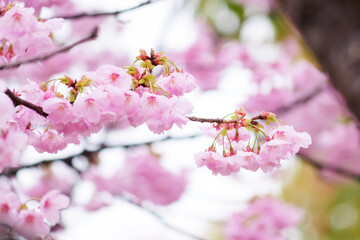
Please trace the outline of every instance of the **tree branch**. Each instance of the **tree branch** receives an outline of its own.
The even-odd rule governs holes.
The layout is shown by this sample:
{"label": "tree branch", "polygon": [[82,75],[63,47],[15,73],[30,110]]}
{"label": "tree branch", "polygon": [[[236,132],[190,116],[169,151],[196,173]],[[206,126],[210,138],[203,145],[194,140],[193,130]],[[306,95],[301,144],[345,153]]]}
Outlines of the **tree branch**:
{"label": "tree branch", "polygon": [[219,124],[226,123],[236,123],[240,121],[238,119],[232,120],[228,120],[217,118],[200,118],[193,116],[188,116],[190,117],[186,117],[191,121],[193,121],[203,123],[215,123]]}
{"label": "tree branch", "polygon": [[151,215],[158,220],[161,224],[170,229],[176,232],[193,239],[198,240],[205,240],[205,239],[194,235],[179,228],[165,221],[163,217],[157,213],[152,210],[147,208],[140,204],[132,201],[129,199],[125,197],[120,195],[119,197],[124,201],[128,202],[128,203],[137,207],[145,211]]}
{"label": "tree branch", "polygon": [[[244,118],[242,117],[235,119],[228,120],[224,119],[216,118],[200,118],[193,116],[188,116],[187,118],[191,121],[193,121],[203,123],[212,123],[223,124],[238,123]],[[266,116],[260,114],[252,118],[250,122],[252,122],[256,120],[266,120]]]}
{"label": "tree branch", "polygon": [[301,159],[303,161],[311,165],[317,169],[320,170],[327,170],[336,173],[340,175],[354,180],[358,182],[360,182],[360,175],[358,174],[342,168],[340,168],[337,166],[332,165],[324,163],[321,163],[303,154],[299,154],[298,152],[297,157],[298,155]]}
{"label": "tree branch", "polygon": [[109,12],[88,13],[82,13],[74,15],[63,16],[59,16],[55,18],[61,18],[69,20],[84,18],[89,17],[93,17],[91,18],[106,16],[118,15],[126,12],[131,11],[136,9],[154,2],[155,1],[149,0],[148,1],[141,3],[140,4],[130,8],[126,9]]}
{"label": "tree branch", "polygon": [[16,68],[22,65],[23,64],[33,63],[34,62],[46,60],[54,56],[68,51],[76,46],[86,42],[92,40],[96,39],[98,35],[98,28],[94,28],[90,35],[67,46],[58,49],[53,52],[49,53],[45,55],[31,58],[20,61],[13,63],[2,65],[0,65],[0,70]]}
{"label": "tree branch", "polygon": [[42,116],[46,117],[49,115],[45,112],[44,112],[41,106],[38,106],[32,103],[22,99],[15,94],[15,93],[8,89],[5,92],[5,93],[12,101],[15,107],[19,105],[22,105],[28,108],[33,110],[38,113],[38,114]]}
{"label": "tree branch", "polygon": [[316,88],[307,95],[304,96],[287,105],[280,107],[276,110],[275,109],[275,113],[286,113],[290,111],[299,105],[305,104],[306,103],[311,100],[315,97],[325,89],[325,86],[319,86]]}
{"label": "tree branch", "polygon": [[181,140],[195,138],[203,135],[201,134],[195,134],[193,135],[176,137],[168,136],[164,138],[156,140],[148,141],[139,143],[131,144],[108,145],[104,144],[100,145],[96,150],[88,150],[84,149],[84,150],[76,154],[69,156],[65,158],[59,158],[48,160],[43,160],[32,164],[20,166],[15,168],[5,168],[1,174],[0,172],[0,176],[6,176],[8,177],[16,175],[17,172],[23,169],[33,168],[36,167],[49,165],[55,162],[63,162],[67,164],[72,168],[78,171],[73,164],[73,159],[80,156],[85,156],[87,159],[96,154],[100,151],[104,149],[117,148],[125,148],[125,149],[139,146],[150,145],[155,143],[164,142],[170,140]]}

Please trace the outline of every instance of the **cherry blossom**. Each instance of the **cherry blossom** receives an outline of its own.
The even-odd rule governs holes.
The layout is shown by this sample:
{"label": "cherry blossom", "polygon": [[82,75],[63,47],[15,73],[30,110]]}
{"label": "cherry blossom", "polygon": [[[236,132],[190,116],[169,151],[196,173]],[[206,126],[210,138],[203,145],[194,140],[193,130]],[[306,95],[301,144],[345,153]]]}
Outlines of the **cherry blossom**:
{"label": "cherry blossom", "polygon": [[226,224],[224,231],[227,240],[256,240],[269,239],[286,240],[286,238],[281,233],[284,229],[297,226],[303,219],[303,211],[279,200],[274,199],[270,197],[265,197],[261,198],[255,199],[241,212],[237,213],[230,217]]}
{"label": "cherry blossom", "polygon": [[62,209],[66,209],[69,206],[70,202],[69,198],[67,196],[60,194],[60,191],[56,190],[52,190],[42,197],[40,203],[40,209],[44,216],[50,224],[55,225],[53,224],[59,223],[60,219],[60,215],[59,211]]}
{"label": "cherry blossom", "polygon": [[[307,148],[311,143],[311,138],[309,134],[305,132],[299,133],[294,130],[292,126],[282,126],[283,123],[273,113],[263,112],[259,115],[249,119],[245,118],[246,112],[241,109],[232,114],[232,118],[231,123],[223,119],[223,123],[213,125],[213,129],[209,128],[203,128],[207,134],[215,138],[214,142],[205,153],[202,152],[195,155],[195,162],[198,167],[206,166],[215,174],[227,175],[238,172],[243,168],[254,171],[260,168],[265,172],[271,171],[275,168],[279,168],[281,165],[280,161],[287,159],[297,153],[302,148]],[[265,121],[268,126],[271,122],[274,126],[271,128],[267,126],[266,128],[257,121]],[[222,154],[216,152],[216,142],[222,147]],[[248,136],[244,135],[243,129],[248,130]],[[214,128],[217,132],[216,136],[214,133]]]}
{"label": "cherry blossom", "polygon": [[118,169],[112,177],[104,177],[93,167],[89,168],[84,174],[84,178],[91,181],[95,184],[97,191],[106,191],[115,195],[130,194],[134,196],[139,202],[145,201],[149,201],[159,205],[167,205],[179,199],[184,191],[187,184],[186,178],[186,174],[184,171],[177,175],[170,172],[161,166],[157,157],[147,149],[140,148],[129,153],[122,168]]}

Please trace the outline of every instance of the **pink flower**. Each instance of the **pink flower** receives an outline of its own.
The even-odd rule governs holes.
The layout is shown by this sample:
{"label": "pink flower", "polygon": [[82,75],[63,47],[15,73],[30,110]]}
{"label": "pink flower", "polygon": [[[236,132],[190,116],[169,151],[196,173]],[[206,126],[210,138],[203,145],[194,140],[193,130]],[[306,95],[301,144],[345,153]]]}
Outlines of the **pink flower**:
{"label": "pink flower", "polygon": [[43,132],[44,133],[36,134],[30,134],[30,144],[33,145],[36,150],[41,153],[44,152],[52,153],[56,153],[60,150],[64,150],[68,143],[63,134],[56,131],[52,129],[48,129]]}
{"label": "pink flower", "polygon": [[50,233],[50,229],[49,225],[44,222],[44,219],[43,215],[39,213],[32,210],[25,209],[20,211],[19,215],[19,219],[14,227],[15,231],[17,232],[24,237],[29,240],[35,240],[39,238],[41,239]]}
{"label": "pink flower", "polygon": [[285,228],[298,225],[301,221],[303,217],[303,211],[288,204],[269,197],[263,197],[265,198],[256,199],[250,203],[245,210],[234,215],[227,221],[224,232],[227,240],[262,240],[266,239],[277,240],[287,240],[281,235],[281,231]]}
{"label": "pink flower", "polygon": [[53,225],[59,223],[60,219],[60,210],[65,209],[69,206],[70,202],[70,198],[62,194],[60,194],[60,191],[56,190],[52,190],[42,197],[41,201],[40,202],[40,209],[43,214],[48,222]]}
{"label": "pink flower", "polygon": [[97,72],[88,73],[87,75],[89,78],[94,80],[102,85],[112,85],[127,90],[131,89],[132,80],[130,75],[129,75],[125,69],[111,65],[102,65],[95,71]]}
{"label": "pink flower", "polygon": [[157,83],[162,87],[169,93],[176,96],[181,96],[185,93],[188,93],[192,91],[196,88],[196,82],[195,78],[191,75],[187,73],[182,72],[178,72],[174,71],[170,75],[165,77],[161,76],[157,79]]}
{"label": "pink flower", "polygon": [[15,111],[14,106],[12,102],[9,97],[4,94],[5,93],[0,93],[0,128],[6,127],[5,126],[6,122],[11,119]]}
{"label": "pink flower", "polygon": [[22,8],[14,6],[3,15],[0,19],[0,36],[3,36],[12,42],[17,40],[21,37],[28,32],[35,31],[36,27],[38,21],[34,15],[34,8]]}
{"label": "pink flower", "polygon": [[251,151],[237,151],[236,156],[236,157],[240,163],[242,168],[249,169],[247,170],[255,171],[259,168],[260,164],[260,158],[259,154],[257,154]]}
{"label": "pink flower", "polygon": [[66,124],[72,121],[75,116],[74,116],[73,112],[72,107],[68,101],[64,99],[53,97],[48,99],[43,102],[42,107],[45,112],[49,114],[48,119],[49,119],[51,123],[57,123]]}
{"label": "pink flower", "polygon": [[214,149],[213,149],[208,150],[208,151],[195,154],[195,161],[198,167],[206,166],[208,168],[212,171],[214,175],[220,174],[225,176],[226,175],[230,175],[231,173],[235,173],[240,171],[241,164],[240,162],[235,155],[229,156],[230,157],[225,157],[217,153]]}
{"label": "pink flower", "polygon": [[20,201],[18,197],[18,196],[11,192],[9,193],[4,192],[0,191],[0,223],[3,223],[11,226],[16,223],[18,216],[18,210],[20,207]]}
{"label": "pink flower", "polygon": [[139,110],[144,121],[148,121],[147,120],[160,118],[162,112],[169,108],[168,107],[170,101],[171,100],[166,97],[165,96],[152,94],[148,92],[146,92],[141,96],[140,101],[140,108]]}
{"label": "pink flower", "polygon": [[276,129],[269,134],[270,138],[282,140],[287,142],[290,144],[290,148],[288,150],[289,153],[294,155],[295,154],[299,151],[300,147],[303,148],[308,148],[308,147],[311,143],[311,138],[309,134],[305,132],[300,133],[296,132],[292,126],[286,125],[285,126],[281,126]]}
{"label": "pink flower", "polygon": [[[216,139],[208,150],[204,153],[199,153],[195,155],[195,160],[198,167],[207,166],[215,174],[227,175],[233,172],[238,172],[241,167],[255,172],[260,167],[265,173],[281,166],[280,161],[294,155],[299,151],[300,147],[307,148],[311,143],[311,138],[309,134],[305,132],[299,133],[294,130],[292,126],[278,126],[269,133],[271,127],[264,127],[257,122],[259,118],[256,120],[241,118],[237,132],[234,123],[229,123],[215,124],[209,128],[203,128],[206,134]],[[270,121],[277,121],[274,114],[263,112],[260,119]],[[215,144],[218,144],[223,151],[221,155],[216,152]],[[249,121],[259,125],[261,128],[257,127],[252,124],[248,124]],[[249,138],[253,133],[255,137],[252,141]],[[246,132],[252,132],[252,134]]]}
{"label": "pink flower", "polygon": [[22,132],[18,131],[14,129],[0,129],[0,173],[6,167],[15,167],[18,165],[18,161],[22,150],[24,150],[27,145],[27,142],[28,138],[26,134]]}
{"label": "pink flower", "polygon": [[189,101],[185,99],[175,97],[171,97],[173,98],[167,99],[166,104],[158,115],[153,118],[146,121],[148,127],[155,133],[159,134],[165,131],[170,129],[175,123],[180,128],[189,121],[186,116],[192,113],[193,107]]}
{"label": "pink flower", "polygon": [[77,172],[66,164],[62,162],[56,162],[58,163],[53,163],[50,167],[46,168],[42,171],[42,175],[39,178],[34,186],[28,189],[21,189],[27,195],[33,198],[40,198],[52,190],[58,190],[64,194],[69,195],[75,184],[78,179],[79,181],[79,176]]}
{"label": "pink flower", "polygon": [[[83,97],[78,97],[75,102],[73,106],[74,108],[74,114],[77,118],[78,119],[85,122],[89,124],[96,124],[100,122],[101,118],[101,112],[102,108],[106,102],[106,93],[105,93],[101,91],[95,91]],[[76,120],[72,122],[79,122]]]}
{"label": "pink flower", "polygon": [[146,149],[142,150],[139,150],[132,154],[127,156],[124,167],[117,172],[112,179],[111,183],[115,188],[119,183],[118,191],[119,193],[126,192],[133,194],[139,201],[149,200],[156,204],[163,205],[167,205],[179,199],[184,191],[187,184],[185,172],[178,175],[173,174],[161,166],[158,159]]}

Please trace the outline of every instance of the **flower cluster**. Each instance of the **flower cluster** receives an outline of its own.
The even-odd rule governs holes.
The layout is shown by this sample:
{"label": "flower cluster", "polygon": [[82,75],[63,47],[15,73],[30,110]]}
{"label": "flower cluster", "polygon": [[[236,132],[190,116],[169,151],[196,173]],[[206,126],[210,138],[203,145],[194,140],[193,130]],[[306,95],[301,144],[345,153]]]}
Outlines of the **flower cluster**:
{"label": "flower cluster", "polygon": [[[40,117],[30,109],[22,108],[16,113],[15,118],[19,125],[27,129],[31,144],[40,152],[56,152],[66,147],[68,143],[79,143],[80,139],[98,131],[108,122],[126,122],[135,127],[146,123],[150,130],[158,134],[170,129],[175,124],[180,127],[188,121],[186,115],[190,114],[193,108],[189,101],[180,97],[196,88],[195,79],[189,74],[179,70],[167,57],[160,53],[156,54],[152,51],[149,57],[145,51],[141,50],[135,62],[140,62],[140,67],[133,65],[122,68],[110,65],[103,65],[94,72],[87,73],[78,80],[66,76],[38,84],[30,82],[17,93],[26,99],[39,106],[48,114],[47,118]],[[153,73],[153,69],[159,65],[164,67],[163,73],[157,78]]]}
{"label": "flower cluster", "polygon": [[[130,154],[129,153],[122,168],[118,169],[112,177],[108,178],[105,177],[100,174],[95,167],[91,167],[88,171],[84,173],[84,178],[93,182],[96,186],[97,191],[104,191],[109,192],[114,195],[121,195],[125,193],[129,193],[136,198],[138,202],[149,200],[155,204],[162,205],[167,205],[178,200],[184,191],[187,184],[185,173],[178,175],[173,174],[161,166],[157,157],[147,149],[138,149]],[[95,197],[94,200],[98,200]]]}
{"label": "flower cluster", "polygon": [[303,211],[297,208],[275,199],[269,197],[266,197],[253,200],[245,210],[232,216],[227,222],[225,228],[225,235],[227,240],[261,240],[265,239],[278,240],[287,240],[282,234],[282,230],[291,227],[295,227],[302,221],[303,215]]}
{"label": "flower cluster", "polygon": [[28,202],[22,203],[17,195],[12,192],[0,192],[1,196],[5,196],[0,199],[0,235],[3,231],[7,231],[9,237],[13,234],[17,234],[29,240],[42,239],[50,235],[50,227],[60,222],[60,213],[59,211],[68,207],[70,203],[69,198],[56,190],[52,190],[42,197],[40,201],[34,200],[38,202],[38,206],[35,208],[30,208]]}
{"label": "flower cluster", "polygon": [[16,6],[13,4],[8,4],[6,8],[0,11],[0,63],[7,63],[11,61],[15,61],[25,57],[31,57],[49,51],[54,48],[55,44],[51,38],[50,33],[61,28],[61,19],[39,20],[34,14],[34,8],[24,8]]}
{"label": "flower cluster", "polygon": [[[212,145],[204,152],[199,153],[195,155],[195,160],[198,167],[207,166],[215,174],[227,175],[238,172],[243,168],[253,171],[257,171],[260,167],[265,173],[281,166],[280,161],[294,155],[299,151],[300,147],[307,148],[311,143],[311,138],[309,134],[296,132],[292,126],[282,125],[283,124],[273,113],[263,112],[259,115],[249,119],[245,118],[246,112],[242,109],[232,114],[232,120],[221,120],[222,123],[215,124],[210,128],[204,129],[207,134],[215,138]],[[222,146],[222,154],[218,153],[216,147],[216,143]],[[265,127],[258,121],[267,121]],[[273,127],[268,126],[272,123]]]}

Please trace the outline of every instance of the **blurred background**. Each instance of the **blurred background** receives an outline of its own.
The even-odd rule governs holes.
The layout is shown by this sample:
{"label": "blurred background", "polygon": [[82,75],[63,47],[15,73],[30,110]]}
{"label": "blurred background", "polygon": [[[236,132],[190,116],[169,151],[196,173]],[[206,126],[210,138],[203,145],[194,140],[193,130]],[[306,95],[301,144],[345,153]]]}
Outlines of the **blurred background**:
{"label": "blurred background", "polygon": [[[71,207],[62,213],[62,226],[53,234],[58,239],[74,240],[83,239],[137,239],[141,240],[192,239],[197,236],[203,239],[216,240],[225,239],[224,228],[229,218],[235,213],[243,211],[252,199],[271,195],[305,210],[304,220],[299,227],[287,229],[281,234],[285,239],[298,240],[357,240],[360,235],[360,190],[359,186],[360,164],[358,160],[360,149],[356,114],[349,110],[346,96],[339,94],[330,79],[317,55],[318,51],[311,48],[302,37],[301,30],[292,24],[283,8],[271,0],[158,0],[141,7],[115,16],[64,20],[64,28],[54,33],[53,39],[60,45],[74,41],[88,34],[97,25],[100,30],[97,40],[79,46],[67,54],[60,55],[45,62],[21,66],[16,73],[9,71],[2,77],[49,79],[56,78],[65,74],[78,79],[86,72],[95,70],[104,63],[119,66],[130,65],[138,54],[139,49],[163,51],[177,66],[195,76],[199,87],[188,96],[194,107],[193,116],[215,118],[224,116],[243,106],[251,114],[267,111],[274,112],[281,119],[299,131],[308,131],[314,143],[293,159],[283,161],[283,167],[271,173],[245,171],[229,176],[214,176],[207,168],[196,168],[193,154],[205,150],[213,140],[203,136],[198,127],[202,124],[190,122],[182,129],[175,128],[160,136],[152,133],[145,127],[110,126],[82,142],[80,146],[70,146],[57,154],[39,154],[31,147],[23,153],[22,163],[32,163],[40,160],[67,157],[87,149],[95,149],[104,143],[114,147],[99,150],[96,155],[96,166],[103,175],[110,176],[123,164],[127,155],[131,150],[122,145],[156,141],[141,147],[150,149],[166,169],[177,174],[186,171],[188,184],[180,199],[168,206],[161,206],[145,201],[140,208],[121,197],[117,198],[101,192],[101,202],[107,203],[93,211],[89,212],[84,207],[91,202],[96,189],[91,181],[78,181],[67,165],[59,162],[42,169],[27,169],[17,173],[18,184],[30,191],[48,171],[70,181],[68,189],[73,199]],[[66,16],[81,12],[104,12],[124,9],[138,5],[144,1],[84,0],[70,0],[64,3],[41,9],[40,17]],[[85,161],[86,156],[79,156],[74,159],[79,169],[86,168],[91,161]],[[168,137],[167,141],[158,141]]]}

